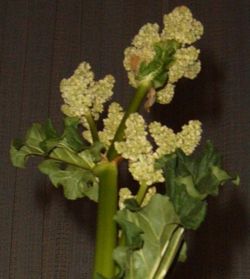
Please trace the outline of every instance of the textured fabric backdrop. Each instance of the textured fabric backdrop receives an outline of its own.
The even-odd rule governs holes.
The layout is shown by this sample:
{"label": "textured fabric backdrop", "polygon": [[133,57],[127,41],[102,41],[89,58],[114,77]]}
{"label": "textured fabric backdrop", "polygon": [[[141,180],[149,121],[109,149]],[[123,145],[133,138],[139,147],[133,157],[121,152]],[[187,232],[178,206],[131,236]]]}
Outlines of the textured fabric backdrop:
{"label": "textured fabric backdrop", "polygon": [[[12,167],[9,160],[8,151],[11,139],[22,135],[34,121],[43,121],[50,116],[60,128],[62,116],[59,110],[61,101],[58,86],[61,79],[70,75],[80,61],[85,60],[91,63],[98,79],[108,73],[114,74],[117,78],[115,99],[127,106],[133,90],[128,87],[126,74],[122,67],[123,51],[140,26],[147,22],[161,22],[163,14],[169,12],[177,5],[185,4],[190,7],[196,17],[204,23],[205,35],[199,43],[202,53],[203,71],[195,81],[184,81],[177,85],[177,93],[172,104],[168,106],[155,106],[150,117],[161,121],[178,130],[188,119],[198,118],[204,123],[203,139],[211,138],[224,156],[226,168],[239,173],[242,180],[241,187],[237,190],[230,186],[224,187],[219,198],[210,199],[208,214],[206,221],[198,231],[189,233],[189,258],[186,263],[177,265],[172,271],[170,278],[207,279],[250,279],[250,195],[248,181],[250,180],[249,155],[250,60],[250,2],[246,0],[237,1],[231,0],[186,1],[170,0],[145,1],[139,0],[56,0],[0,0],[0,36],[1,62],[0,157],[0,279],[38,279],[91,278],[91,264],[93,260],[96,206],[87,200],[67,201],[62,197],[62,193],[52,187],[46,177],[39,173],[36,168],[36,160],[32,160],[25,170],[18,170]],[[129,183],[130,179],[123,173],[122,177],[124,184]]]}

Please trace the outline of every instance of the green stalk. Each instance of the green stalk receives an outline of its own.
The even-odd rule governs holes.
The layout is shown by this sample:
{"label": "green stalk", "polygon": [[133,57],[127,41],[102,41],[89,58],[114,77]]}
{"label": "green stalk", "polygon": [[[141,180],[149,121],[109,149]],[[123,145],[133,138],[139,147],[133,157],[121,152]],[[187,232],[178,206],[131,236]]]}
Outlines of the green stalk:
{"label": "green stalk", "polygon": [[103,162],[98,165],[94,170],[99,179],[99,198],[97,218],[97,224],[96,247],[95,254],[94,273],[93,278],[96,279],[98,273],[99,274],[107,278],[112,278],[114,275],[115,267],[113,259],[113,251],[116,246],[116,242],[117,232],[115,221],[113,219],[117,209],[117,165],[112,162]]}
{"label": "green stalk", "polygon": [[153,278],[154,279],[164,279],[167,274],[174,260],[175,259],[180,248],[183,240],[184,228],[182,227],[178,227],[171,237],[170,242],[169,244],[166,252],[162,259],[160,264]]}
{"label": "green stalk", "polygon": [[91,114],[90,113],[86,115],[86,119],[89,125],[91,134],[92,136],[93,142],[95,142],[99,141],[99,138],[95,122]]}
{"label": "green stalk", "polygon": [[113,160],[117,155],[117,153],[114,147],[114,143],[122,140],[124,133],[125,123],[127,119],[130,114],[136,112],[139,108],[142,101],[150,88],[154,82],[158,87],[163,86],[167,79],[167,74],[170,66],[173,61],[176,50],[181,47],[181,44],[173,40],[168,40],[166,41],[157,43],[157,47],[155,44],[155,55],[153,59],[145,66],[143,70],[141,69],[142,63],[139,67],[139,72],[137,76],[141,81],[133,98],[119,126],[112,143],[108,151],[107,156],[109,160]]}
{"label": "green stalk", "polygon": [[147,187],[148,189],[147,185],[143,184],[140,184],[140,186],[138,192],[136,196],[136,200],[140,206],[142,203],[144,198],[147,191]]}
{"label": "green stalk", "polygon": [[115,135],[107,154],[107,156],[110,161],[114,159],[117,155],[114,145],[115,142],[118,142],[122,140],[124,135],[125,123],[130,114],[136,112],[139,108],[143,100],[147,93],[150,88],[151,84],[152,83],[148,82],[142,84],[138,87],[134,96],[131,102],[130,103],[128,108],[124,115],[118,128]]}

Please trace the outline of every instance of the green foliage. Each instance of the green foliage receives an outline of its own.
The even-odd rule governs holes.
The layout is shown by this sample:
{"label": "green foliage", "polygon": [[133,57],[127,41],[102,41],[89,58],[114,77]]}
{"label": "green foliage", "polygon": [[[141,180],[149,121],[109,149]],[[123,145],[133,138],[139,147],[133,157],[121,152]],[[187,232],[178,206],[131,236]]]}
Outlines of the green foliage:
{"label": "green foliage", "polygon": [[141,210],[141,207],[135,198],[128,198],[130,199],[126,199],[124,202],[125,207],[131,211],[133,211],[133,212]]}
{"label": "green foliage", "polygon": [[86,196],[92,200],[97,201],[98,199],[98,183],[97,179],[91,171],[85,170],[81,168],[70,165],[67,165],[65,169],[62,162],[50,159],[43,161],[38,167],[41,172],[47,175],[50,179],[53,185],[57,188],[61,185],[63,187],[64,195],[67,199],[72,200]]}
{"label": "green foliage", "polygon": [[184,242],[182,243],[178,257],[178,261],[184,263],[186,261],[187,257],[187,245],[186,241],[182,241]]}
{"label": "green foliage", "polygon": [[33,124],[26,134],[24,141],[16,140],[12,142],[10,152],[12,164],[17,167],[24,168],[29,157],[34,156],[41,156],[45,159],[39,166],[39,170],[44,174],[48,175],[53,185],[57,188],[60,184],[63,188],[65,197],[72,200],[86,196],[95,201],[98,199],[98,181],[91,170],[96,166],[94,165],[101,160],[101,153],[104,147],[99,141],[90,146],[84,142],[78,131],[79,120],[75,118],[66,118],[64,122],[64,130],[61,136],[57,133],[50,120],[49,120],[43,125],[37,123]]}
{"label": "green foliage", "polygon": [[99,274],[97,274],[94,279],[110,279]]}
{"label": "green foliage", "polygon": [[132,222],[127,220],[126,212],[127,213],[131,211],[124,210],[126,211],[122,211],[118,212],[115,218],[116,222],[117,222],[124,233],[125,238],[126,242],[130,249],[134,250],[142,248],[143,244],[143,240],[141,236],[144,232],[144,231],[135,224]]}
{"label": "green foliage", "polygon": [[66,117],[64,123],[65,127],[64,132],[62,138],[65,139],[66,142],[69,147],[73,150],[77,152],[79,152],[85,148],[86,148],[86,144],[84,143],[82,138],[79,134],[78,130],[79,120],[78,118],[72,118]]}
{"label": "green foliage", "polygon": [[142,62],[140,66],[139,71],[137,78],[139,80],[149,79],[153,81],[153,85],[156,89],[161,87],[167,82],[168,76],[168,71],[167,71],[170,65],[174,60],[174,55],[176,51],[179,47],[179,45],[176,41],[170,40],[168,41],[156,43],[154,47],[155,51],[155,56],[151,62],[149,63]]}
{"label": "green foliage", "polygon": [[43,125],[42,125],[38,123],[34,123],[31,128],[27,131],[24,142],[18,139],[14,140],[12,143],[10,151],[11,159],[13,165],[17,167],[24,168],[26,163],[29,156],[38,155],[45,155],[45,151],[42,145],[43,142],[50,139],[53,139],[55,135],[54,132],[52,125],[50,121],[48,121]]}
{"label": "green foliage", "polygon": [[148,205],[144,207],[139,211],[133,212],[127,209],[124,209],[118,212],[115,219],[121,227],[126,237],[126,245],[117,247],[114,252],[114,258],[120,270],[118,278],[130,279],[134,278],[138,279],[143,278],[151,279],[152,278],[161,278],[159,277],[154,277],[158,270],[162,265],[162,261],[169,248],[171,242],[171,238],[175,232],[179,227],[179,219],[175,212],[173,206],[168,197],[156,193],[152,198]]}
{"label": "green foliage", "polygon": [[180,150],[173,154],[165,156],[158,161],[157,165],[163,169],[166,182],[166,193],[170,198],[173,203],[176,212],[179,216],[183,226],[188,229],[197,229],[205,218],[207,204],[205,198],[209,195],[217,195],[219,191],[219,187],[229,180],[238,185],[239,182],[237,177],[230,176],[226,171],[222,169],[221,162],[221,158],[211,143],[207,142],[205,149],[198,158],[194,158],[191,156],[187,156]]}

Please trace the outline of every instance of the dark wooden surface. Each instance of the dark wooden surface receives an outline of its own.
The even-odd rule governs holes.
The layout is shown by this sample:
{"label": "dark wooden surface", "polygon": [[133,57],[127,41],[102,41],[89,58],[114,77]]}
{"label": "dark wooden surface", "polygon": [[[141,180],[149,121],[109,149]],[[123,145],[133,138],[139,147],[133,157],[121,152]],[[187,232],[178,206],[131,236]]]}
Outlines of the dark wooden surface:
{"label": "dark wooden surface", "polygon": [[204,139],[211,138],[224,155],[226,168],[240,173],[242,181],[241,187],[237,190],[230,186],[224,188],[219,198],[210,200],[208,215],[206,220],[199,231],[189,233],[189,257],[188,261],[175,267],[170,277],[174,279],[180,278],[197,279],[250,279],[250,194],[249,190],[250,172],[249,164],[250,68],[250,4],[248,0],[235,1],[231,0],[183,1],[101,0],[28,0],[0,0],[0,7],[1,89],[0,130],[0,264],[0,278],[31,279],[91,278],[91,265],[93,258],[95,223],[95,205],[85,200],[73,202],[64,200],[60,191],[54,190],[46,178],[36,170],[36,161],[32,161],[25,170],[18,170],[12,167],[9,160],[8,151],[11,139],[22,135],[33,121],[42,121],[49,117],[53,119],[57,126],[61,126],[61,115],[59,109],[61,101],[58,86],[61,79],[69,75],[81,60],[85,60],[91,63],[98,78],[108,73],[114,74],[117,78],[115,99],[120,101],[124,106],[128,103],[132,90],[128,87],[126,74],[122,67],[123,51],[140,26],[147,22],[161,22],[163,14],[172,10],[176,5],[185,4],[191,8],[195,16],[205,24],[205,36],[199,44],[202,52],[203,71],[195,81],[185,81],[178,85],[176,97],[171,105],[162,107],[158,106],[154,107],[151,117],[160,120],[177,129],[188,119],[199,118],[204,124]]}

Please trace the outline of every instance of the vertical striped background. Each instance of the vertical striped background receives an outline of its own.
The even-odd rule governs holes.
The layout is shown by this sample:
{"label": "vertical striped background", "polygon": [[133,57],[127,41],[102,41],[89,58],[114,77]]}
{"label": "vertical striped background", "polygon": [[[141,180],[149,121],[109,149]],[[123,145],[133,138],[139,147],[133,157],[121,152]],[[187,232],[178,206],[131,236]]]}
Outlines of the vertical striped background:
{"label": "vertical striped background", "polygon": [[[231,0],[209,0],[205,1],[177,0],[53,0],[1,0],[0,5],[0,175],[0,279],[86,279],[91,278],[91,263],[93,259],[95,226],[95,205],[85,199],[73,202],[64,200],[61,193],[52,187],[46,177],[39,173],[36,168],[37,160],[30,162],[25,170],[17,170],[10,165],[8,151],[11,139],[22,135],[34,121],[43,121],[49,117],[60,127],[62,117],[59,110],[61,101],[58,86],[61,79],[69,75],[81,60],[85,60],[91,63],[98,79],[108,73],[115,75],[117,80],[115,98],[126,107],[132,93],[127,84],[127,78],[122,65],[123,51],[140,26],[147,22],[161,22],[163,14],[168,12],[178,5],[186,5],[191,8],[195,16],[203,22],[205,27],[205,36],[199,43],[202,53],[203,71],[195,81],[184,81],[178,84],[176,97],[171,105],[154,107],[148,119],[157,119],[177,130],[189,119],[200,119],[204,126],[204,139],[211,138],[224,155],[226,168],[240,173],[242,180],[241,188],[237,190],[230,186],[224,188],[219,198],[210,200],[208,215],[206,220],[199,231],[188,233],[189,245],[189,258],[186,264],[180,264],[173,269],[170,278],[205,279],[250,279],[250,155],[249,150],[250,80],[250,4],[248,0],[235,1]],[[130,179],[122,173],[123,184],[129,183]]]}

